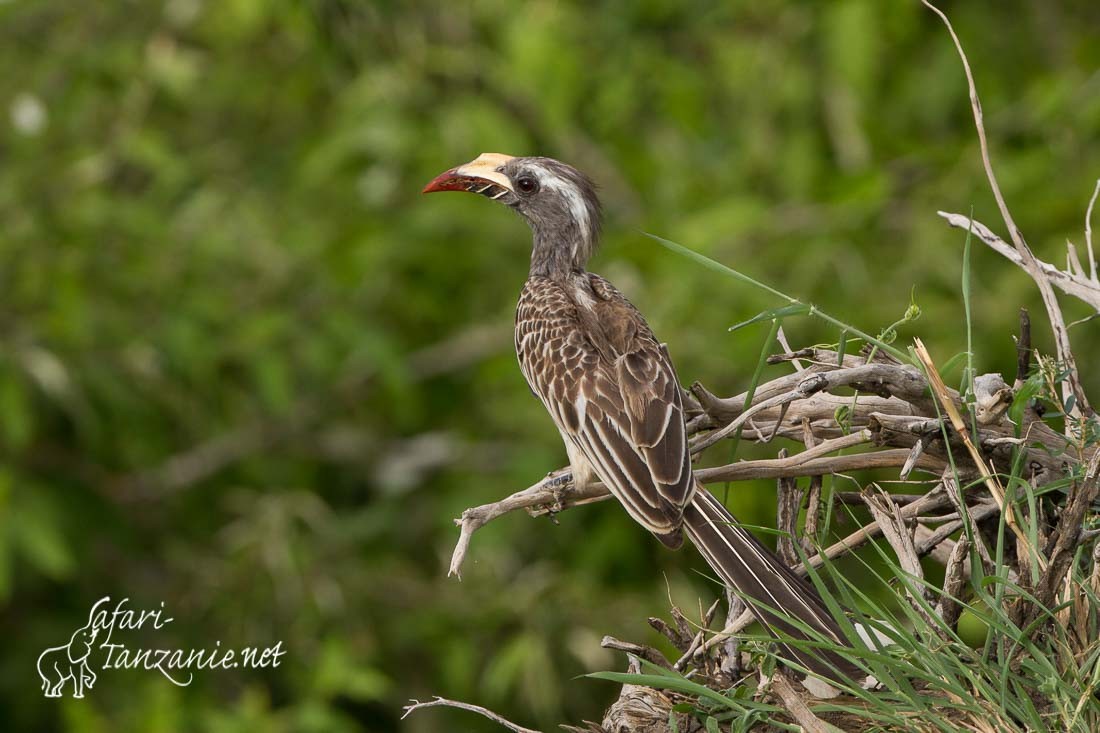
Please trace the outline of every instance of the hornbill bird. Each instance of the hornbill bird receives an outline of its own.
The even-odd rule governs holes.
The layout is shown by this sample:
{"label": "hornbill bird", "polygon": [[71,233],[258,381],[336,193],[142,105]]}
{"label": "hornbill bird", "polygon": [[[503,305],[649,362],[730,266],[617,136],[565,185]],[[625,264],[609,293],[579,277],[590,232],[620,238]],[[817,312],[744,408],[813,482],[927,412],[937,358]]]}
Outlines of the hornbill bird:
{"label": "hornbill bird", "polygon": [[[638,310],[607,280],[584,269],[600,234],[601,209],[592,180],[575,168],[546,157],[515,157],[487,152],[471,162],[446,171],[427,184],[423,192],[464,191],[480,194],[515,209],[534,231],[530,270],[519,300],[515,326],[515,346],[522,372],[562,435],[575,483],[582,486],[594,478],[601,480],[635,520],[671,549],[680,547],[685,533],[716,573],[742,598],[770,634],[850,645],[817,592],[739,524],[719,500],[693,478],[680,384],[670,359]],[[788,648],[788,652],[806,668],[830,680],[857,680],[857,668],[833,651],[812,647]],[[816,639],[792,620],[817,632]]]}

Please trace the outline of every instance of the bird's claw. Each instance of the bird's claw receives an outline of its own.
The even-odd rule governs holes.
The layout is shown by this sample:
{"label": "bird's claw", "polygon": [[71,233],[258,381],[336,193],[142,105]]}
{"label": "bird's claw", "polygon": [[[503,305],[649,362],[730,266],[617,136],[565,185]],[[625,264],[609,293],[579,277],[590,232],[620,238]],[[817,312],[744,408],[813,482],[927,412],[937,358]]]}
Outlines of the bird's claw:
{"label": "bird's claw", "polygon": [[557,475],[553,472],[548,473],[545,484],[545,488],[549,489],[553,496],[553,501],[547,507],[549,516],[552,522],[557,523],[556,514],[562,510],[563,496],[564,492],[573,482],[573,477],[571,472],[567,471]]}

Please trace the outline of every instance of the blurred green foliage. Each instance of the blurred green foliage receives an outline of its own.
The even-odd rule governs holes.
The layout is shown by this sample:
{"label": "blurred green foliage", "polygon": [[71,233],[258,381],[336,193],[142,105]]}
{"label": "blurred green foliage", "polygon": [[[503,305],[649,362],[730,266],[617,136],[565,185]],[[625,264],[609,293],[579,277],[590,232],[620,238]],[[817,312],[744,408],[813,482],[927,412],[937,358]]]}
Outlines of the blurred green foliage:
{"label": "blurred green foliage", "polygon": [[[919,332],[942,360],[964,349],[959,282],[963,235],[944,226],[936,209],[970,212],[996,229],[999,221],[982,172],[961,69],[942,25],[914,0],[580,3],[191,0],[88,2],[9,0],[0,4],[0,553],[1,701],[7,730],[383,731],[396,729],[402,703],[436,694],[482,703],[531,726],[598,718],[614,688],[576,675],[623,665],[597,644],[602,634],[653,641],[644,619],[715,592],[692,553],[666,553],[610,503],[562,514],[559,526],[517,514],[476,535],[461,583],[444,577],[459,511],[526,486],[565,461],[558,436],[524,385],[510,350],[511,309],[526,272],[528,234],[517,217],[474,197],[420,198],[419,187],[437,173],[486,151],[552,155],[584,168],[600,182],[608,216],[603,252],[592,265],[630,294],[675,356],[682,377],[730,394],[748,383],[762,328],[725,329],[776,303],[673,255],[639,234],[642,229],[674,239],[875,332],[902,316],[913,285],[924,315],[898,342]],[[949,7],[974,66],[1004,194],[1038,255],[1060,263],[1067,237],[1083,245],[1083,210],[1100,169],[1100,7],[1091,1],[991,0]],[[278,670],[200,673],[191,687],[175,688],[155,672],[105,670],[85,700],[41,698],[33,665],[40,651],[65,640],[103,594],[151,609],[162,601],[176,621],[155,638],[163,646],[285,644]],[[1032,306],[1040,348],[1051,344],[1028,278],[990,251],[973,250],[977,367],[1011,371],[1017,306]],[[730,506],[750,523],[773,522],[771,486],[734,485]],[[432,709],[399,724],[407,731],[496,729],[469,714]],[[820,322],[788,322],[792,344],[837,340]],[[1095,322],[1073,329],[1080,362],[1098,358]],[[469,348],[423,350],[451,338]]]}

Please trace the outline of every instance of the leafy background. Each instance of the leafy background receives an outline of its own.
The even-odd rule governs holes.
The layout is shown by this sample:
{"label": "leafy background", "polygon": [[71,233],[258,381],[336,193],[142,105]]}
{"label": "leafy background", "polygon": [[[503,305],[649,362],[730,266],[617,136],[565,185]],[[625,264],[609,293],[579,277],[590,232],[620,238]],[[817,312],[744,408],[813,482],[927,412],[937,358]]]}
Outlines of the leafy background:
{"label": "leafy background", "polygon": [[[763,333],[726,327],[777,303],[664,250],[639,232],[661,233],[875,331],[900,317],[914,291],[924,317],[900,336],[921,335],[941,360],[965,348],[959,283],[963,237],[934,216],[942,208],[999,223],[982,171],[959,63],[940,22],[913,0],[579,3],[191,0],[88,2],[9,0],[0,3],[0,552],[0,702],[9,730],[412,731],[494,729],[472,715],[433,709],[398,723],[402,703],[436,694],[482,703],[531,726],[598,718],[615,688],[576,676],[624,664],[597,644],[603,634],[655,642],[645,620],[675,601],[690,610],[716,593],[693,552],[666,553],[610,503],[562,514],[559,526],[516,514],[478,533],[461,583],[444,575],[459,512],[528,485],[565,461],[558,437],[522,382],[509,347],[512,306],[526,272],[528,234],[518,218],[477,198],[418,196],[429,178],[484,151],[551,155],[579,165],[599,180],[608,213],[604,249],[592,265],[631,295],[674,354],[682,377],[731,394],[748,383]],[[1004,194],[1038,255],[1061,263],[1067,237],[1083,245],[1083,211],[1100,169],[1100,7],[1091,1],[989,0],[948,5],[975,67]],[[64,642],[101,595],[167,611],[176,621],[133,644],[183,648],[282,643],[287,653],[278,670],[201,673],[183,689],[150,671],[105,670],[85,700],[44,700],[33,665],[41,649]],[[990,251],[973,250],[977,366],[1011,372],[1017,307],[1031,306],[1040,347],[1051,346],[1027,277]],[[734,485],[729,504],[747,522],[774,522],[771,485]],[[834,342],[838,335],[816,321],[788,322],[792,343]],[[1095,322],[1073,328],[1080,361],[1099,357]]]}

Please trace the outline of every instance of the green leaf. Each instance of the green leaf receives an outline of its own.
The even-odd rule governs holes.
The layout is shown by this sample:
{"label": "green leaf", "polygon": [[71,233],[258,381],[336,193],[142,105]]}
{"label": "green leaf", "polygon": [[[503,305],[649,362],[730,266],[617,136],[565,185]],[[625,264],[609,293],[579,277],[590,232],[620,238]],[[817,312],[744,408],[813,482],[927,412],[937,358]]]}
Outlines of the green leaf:
{"label": "green leaf", "polygon": [[648,674],[636,674],[612,672],[597,672],[584,675],[587,677],[624,684],[629,684],[671,690],[705,699],[724,707],[737,710],[742,709],[726,697],[704,686],[679,677]]}
{"label": "green leaf", "polygon": [[777,290],[738,271],[731,268],[675,242],[653,234],[645,233],[645,235],[663,246],[696,262],[711,270],[761,289],[788,302],[798,302],[792,298]]}
{"label": "green leaf", "polygon": [[[684,246],[653,234],[646,233],[646,236],[675,252],[695,261],[716,272],[762,290],[790,304],[803,304],[799,300]],[[811,304],[805,304],[809,314],[835,326],[849,331],[868,342],[874,344],[904,363],[914,363],[910,355],[855,327],[840,320]]]}
{"label": "green leaf", "polygon": [[775,320],[781,320],[790,316],[798,316],[810,314],[810,307],[804,304],[798,303],[779,307],[764,311],[749,319],[728,328],[728,332],[733,332],[749,325],[764,321]]}
{"label": "green leaf", "polygon": [[1031,402],[1045,388],[1044,379],[1041,372],[1036,372],[1029,377],[1017,391],[1008,410],[1009,419],[1018,426],[1022,423],[1023,413]]}
{"label": "green leaf", "polygon": [[848,330],[842,328],[837,348],[837,366],[843,366],[844,360],[846,353],[848,342]]}
{"label": "green leaf", "polygon": [[960,352],[955,354],[943,363],[939,370],[942,375],[946,375],[958,366],[968,358],[968,354],[965,352]]}

